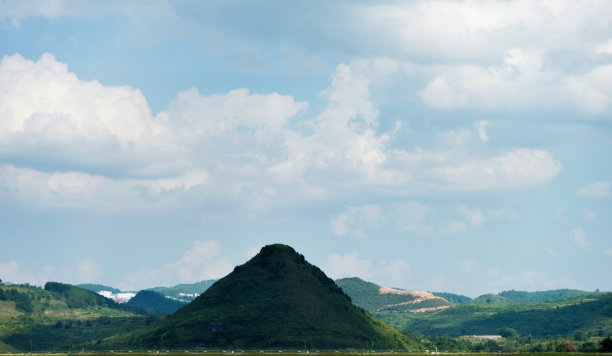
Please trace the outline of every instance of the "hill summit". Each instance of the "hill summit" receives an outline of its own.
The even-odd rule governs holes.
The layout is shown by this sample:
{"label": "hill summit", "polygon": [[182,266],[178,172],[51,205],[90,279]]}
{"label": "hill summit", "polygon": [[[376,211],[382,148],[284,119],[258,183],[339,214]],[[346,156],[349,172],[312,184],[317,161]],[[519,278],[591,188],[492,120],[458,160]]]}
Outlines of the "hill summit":
{"label": "hill summit", "polygon": [[401,349],[407,346],[402,335],[396,330],[384,323],[371,317],[368,312],[352,304],[350,298],[329,278],[317,267],[309,263],[291,247],[279,244],[264,246],[259,253],[245,264],[235,267],[234,271],[217,282],[192,302],[157,324],[129,336],[129,340],[118,341],[160,347],[228,347],[245,348],[254,347],[354,348]]}

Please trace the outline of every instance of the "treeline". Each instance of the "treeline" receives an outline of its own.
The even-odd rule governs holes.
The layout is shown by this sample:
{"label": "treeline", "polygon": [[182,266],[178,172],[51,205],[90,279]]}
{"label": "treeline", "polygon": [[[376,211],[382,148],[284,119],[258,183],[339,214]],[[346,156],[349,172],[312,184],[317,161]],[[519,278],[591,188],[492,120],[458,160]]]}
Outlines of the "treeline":
{"label": "treeline", "polygon": [[14,289],[5,289],[7,290],[0,289],[0,300],[11,301],[15,302],[15,307],[20,310],[26,313],[31,313],[33,310],[33,305],[30,297],[25,293],[21,293]]}
{"label": "treeline", "polygon": [[506,337],[500,338],[477,336],[467,336],[455,338],[444,335],[440,336],[436,335],[427,336],[413,331],[404,331],[403,334],[409,338],[420,342],[426,350],[438,352],[460,352],[483,353],[506,353],[529,352],[574,352],[593,353],[597,352],[608,353],[612,352],[612,338],[578,340],[574,339],[559,339],[537,340],[530,336],[519,336],[514,329],[505,328],[500,331],[500,335],[506,333]]}

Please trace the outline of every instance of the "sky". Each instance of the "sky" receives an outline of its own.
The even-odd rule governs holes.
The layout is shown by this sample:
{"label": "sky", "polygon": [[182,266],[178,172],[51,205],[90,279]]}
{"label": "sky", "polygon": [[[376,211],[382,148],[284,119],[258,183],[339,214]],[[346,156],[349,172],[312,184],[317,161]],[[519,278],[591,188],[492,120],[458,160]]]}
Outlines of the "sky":
{"label": "sky", "polygon": [[129,291],[223,277],[271,242],[289,244],[332,278],[357,276],[377,284],[407,289],[453,292],[471,296],[512,289],[532,291],[565,288],[612,291],[612,5],[607,1],[518,1],[142,1],[0,0],[0,278],[7,282],[41,285],[48,281],[103,284]]}

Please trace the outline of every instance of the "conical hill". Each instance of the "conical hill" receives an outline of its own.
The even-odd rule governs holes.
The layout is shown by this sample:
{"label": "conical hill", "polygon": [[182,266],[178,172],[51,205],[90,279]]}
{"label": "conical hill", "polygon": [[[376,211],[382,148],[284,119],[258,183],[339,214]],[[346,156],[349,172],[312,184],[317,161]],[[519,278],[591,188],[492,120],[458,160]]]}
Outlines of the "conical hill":
{"label": "conical hill", "polygon": [[233,272],[217,282],[192,302],[150,329],[132,337],[130,341],[151,347],[207,347],[266,348],[270,347],[353,348],[401,349],[406,347],[403,336],[395,329],[371,317],[368,313],[352,304],[350,298],[329,278],[317,267],[309,263],[291,247],[277,244],[263,247],[260,253],[244,264],[236,267]]}

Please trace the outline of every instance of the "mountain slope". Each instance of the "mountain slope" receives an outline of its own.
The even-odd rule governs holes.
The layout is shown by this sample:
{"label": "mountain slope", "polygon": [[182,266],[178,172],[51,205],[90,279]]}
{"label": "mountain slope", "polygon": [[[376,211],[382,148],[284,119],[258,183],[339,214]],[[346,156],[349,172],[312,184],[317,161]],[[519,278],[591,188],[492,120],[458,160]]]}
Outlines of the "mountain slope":
{"label": "mountain slope", "polygon": [[205,280],[190,284],[182,284],[176,285],[172,287],[159,287],[149,288],[148,290],[156,292],[161,294],[172,299],[179,300],[179,301],[188,302],[194,299],[214,284],[218,280]]}
{"label": "mountain slope", "polygon": [[101,291],[110,291],[113,293],[121,293],[121,290],[112,287],[99,284],[79,284],[75,286],[77,287],[89,290],[93,292],[97,293]]}
{"label": "mountain slope", "polygon": [[128,342],[146,346],[177,347],[208,346],[223,347],[248,347],[367,348],[371,347],[400,349],[407,347],[405,339],[397,330],[373,318],[365,311],[352,304],[349,297],[317,267],[309,263],[289,246],[277,244],[263,247],[259,254],[243,265],[235,267],[233,272],[218,281],[195,300],[153,327],[144,329],[127,336],[128,340],[117,338],[107,342]]}
{"label": "mountain slope", "polygon": [[66,351],[84,344],[141,327],[157,318],[141,315],[137,309],[118,304],[92,292],[70,285],[51,282],[46,285],[46,289],[24,285],[0,285],[0,351],[11,352],[15,350],[28,351]]}
{"label": "mountain slope", "polygon": [[336,282],[342,289],[353,301],[356,305],[373,312],[419,312],[447,308],[452,305],[443,298],[436,296],[428,292],[403,290],[386,287],[382,287],[370,282],[364,281],[356,277],[339,279]]}
{"label": "mountain slope", "polygon": [[477,303],[460,305],[447,309],[419,315],[411,315],[401,321],[401,328],[428,334],[456,336],[469,335],[497,334],[501,329],[506,327],[514,329],[521,335],[531,335],[537,338],[556,337],[571,337],[577,332],[598,336],[612,336],[612,293],[602,293],[594,295],[554,302],[520,303],[511,302],[493,303]]}
{"label": "mountain slope", "polygon": [[142,290],[127,302],[125,305],[142,308],[148,312],[154,314],[170,314],[176,312],[180,308],[185,305],[185,303],[170,299],[159,293],[148,290]]}
{"label": "mountain slope", "polygon": [[457,305],[458,304],[464,304],[468,303],[473,299],[467,296],[444,292],[431,292],[436,296],[438,296],[443,298],[449,302],[449,303]]}
{"label": "mountain slope", "polygon": [[556,301],[579,297],[588,295],[593,293],[585,291],[569,289],[558,289],[560,290],[555,290],[531,292],[510,290],[499,293],[499,295],[515,302],[539,302]]}

